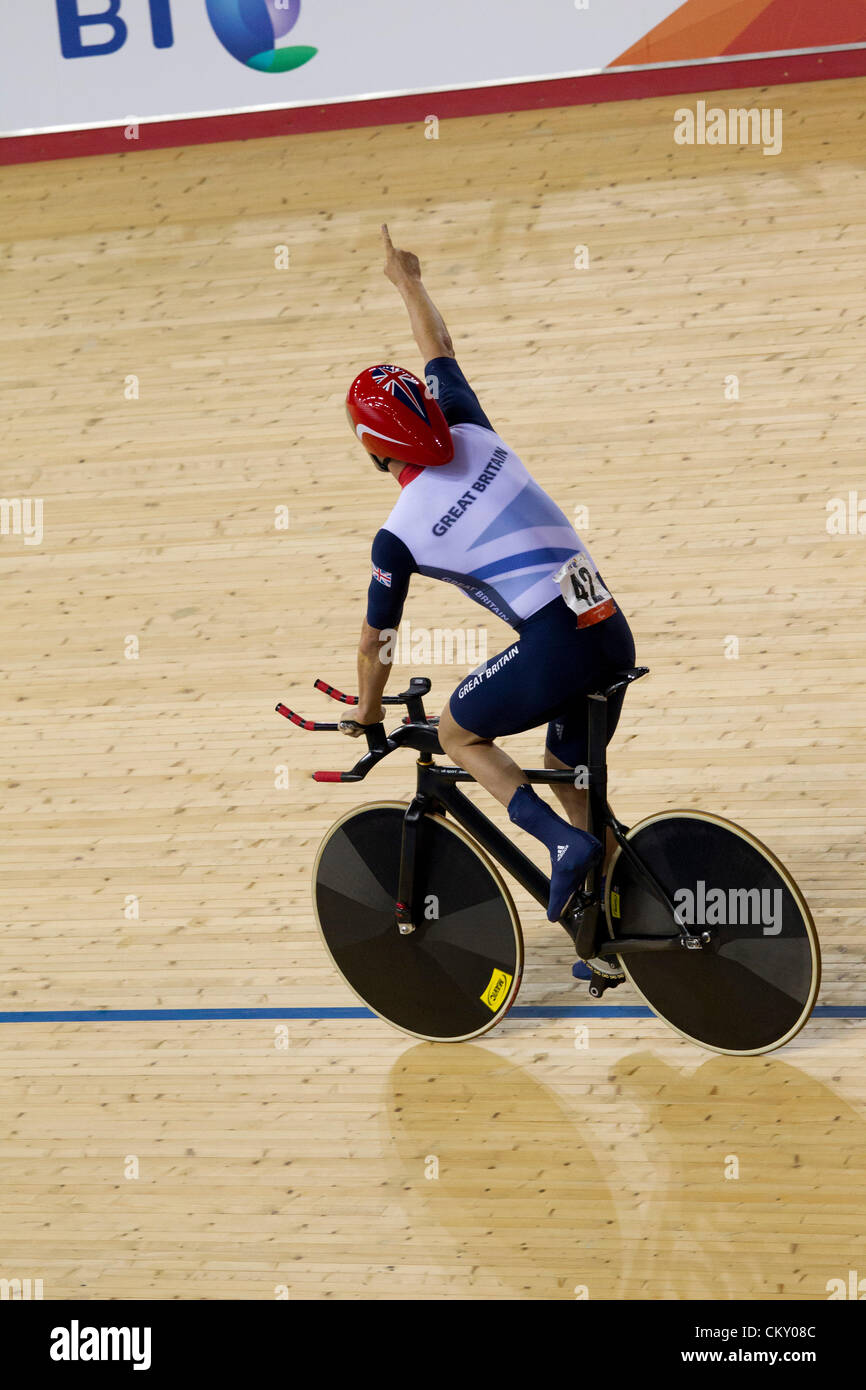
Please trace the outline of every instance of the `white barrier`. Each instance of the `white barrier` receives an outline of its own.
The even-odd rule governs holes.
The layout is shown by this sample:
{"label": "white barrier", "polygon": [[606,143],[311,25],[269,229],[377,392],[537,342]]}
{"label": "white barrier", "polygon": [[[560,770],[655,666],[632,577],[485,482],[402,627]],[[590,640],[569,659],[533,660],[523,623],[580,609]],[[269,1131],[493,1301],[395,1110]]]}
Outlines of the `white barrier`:
{"label": "white barrier", "polygon": [[[680,7],[679,0],[246,0],[242,11],[239,0],[2,0],[0,7],[0,133],[5,136],[321,104],[364,98],[488,85],[599,72]],[[815,18],[816,46],[820,46],[820,12]]]}

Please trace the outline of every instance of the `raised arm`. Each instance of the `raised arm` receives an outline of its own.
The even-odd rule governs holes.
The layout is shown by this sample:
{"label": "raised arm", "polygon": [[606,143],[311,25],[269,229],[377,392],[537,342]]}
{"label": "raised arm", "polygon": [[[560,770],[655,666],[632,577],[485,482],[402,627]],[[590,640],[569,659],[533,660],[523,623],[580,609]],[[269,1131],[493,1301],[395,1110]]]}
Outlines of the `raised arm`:
{"label": "raised arm", "polygon": [[381,227],[385,253],[384,273],[400,292],[407,309],[413,333],[424,363],[436,357],[455,357],[450,335],[442,317],[423,285],[419,260],[413,253],[393,247],[387,224]]}

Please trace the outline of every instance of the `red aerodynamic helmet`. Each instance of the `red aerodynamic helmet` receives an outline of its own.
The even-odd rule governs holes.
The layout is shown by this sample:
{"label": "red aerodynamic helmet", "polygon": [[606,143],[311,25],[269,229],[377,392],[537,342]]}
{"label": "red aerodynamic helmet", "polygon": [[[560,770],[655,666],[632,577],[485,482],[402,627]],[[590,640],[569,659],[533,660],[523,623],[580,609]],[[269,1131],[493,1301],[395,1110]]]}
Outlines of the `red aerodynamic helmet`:
{"label": "red aerodynamic helmet", "polygon": [[346,401],[347,412],[357,437],[370,454],[424,467],[441,466],[451,461],[454,455],[454,446],[449,427],[441,408],[429,394],[424,382],[408,370],[392,365],[377,365],[364,370],[356,377],[348,391]]}

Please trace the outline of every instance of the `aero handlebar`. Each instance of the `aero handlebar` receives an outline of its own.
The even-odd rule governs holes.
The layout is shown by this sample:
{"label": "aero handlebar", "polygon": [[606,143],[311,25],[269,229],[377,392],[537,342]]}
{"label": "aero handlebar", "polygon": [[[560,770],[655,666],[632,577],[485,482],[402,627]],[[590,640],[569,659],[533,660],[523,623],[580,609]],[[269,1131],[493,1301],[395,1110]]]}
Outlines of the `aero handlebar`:
{"label": "aero handlebar", "polygon": [[[428,678],[412,677],[408,689],[398,695],[382,697],[382,704],[388,706],[404,705],[407,711],[401,724],[389,736],[381,722],[364,727],[368,750],[349,771],[324,770],[314,772],[311,777],[318,782],[355,782],[363,780],[374,766],[392,752],[402,747],[411,748],[428,757],[444,753],[438,738],[438,718],[426,716],[422,698],[429,693],[432,684]],[[275,710],[303,730],[318,732],[339,730],[339,723],[308,720],[280,702]],[[526,770],[529,781],[550,784],[557,782],[574,782],[573,770]],[[317,679],[313,686],[343,704],[357,705],[358,697],[341,692],[323,680]],[[459,767],[444,767],[437,764],[438,773],[456,781],[475,781],[472,776]]]}
{"label": "aero handlebar", "polygon": [[[408,690],[396,695],[382,697],[381,704],[388,706],[404,705],[408,711],[403,724],[388,737],[382,723],[374,723],[364,728],[368,751],[350,771],[317,771],[312,774],[314,780],[322,782],[353,782],[362,780],[376,763],[400,746],[407,746],[430,754],[443,752],[436,733],[436,721],[427,717],[423,705],[423,697],[430,691],[431,683],[428,678],[412,677]],[[279,702],[275,707],[277,712],[299,727],[314,732],[339,731],[340,723],[308,720]],[[321,679],[314,681],[314,687],[341,703],[349,705],[358,705],[358,696],[345,694]]]}

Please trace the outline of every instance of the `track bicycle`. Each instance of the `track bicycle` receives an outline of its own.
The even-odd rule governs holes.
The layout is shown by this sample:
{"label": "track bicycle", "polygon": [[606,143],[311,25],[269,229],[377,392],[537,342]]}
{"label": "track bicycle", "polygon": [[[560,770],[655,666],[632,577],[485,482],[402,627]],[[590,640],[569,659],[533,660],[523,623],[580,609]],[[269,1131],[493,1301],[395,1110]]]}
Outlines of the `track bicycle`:
{"label": "track bicycle", "polygon": [[[325,947],[350,989],[377,1015],[410,1036],[430,1041],[460,1042],[485,1034],[505,1017],[517,997],[525,959],[520,922],[500,866],[546,909],[550,880],[458,787],[473,779],[464,770],[433,761],[441,753],[435,717],[426,716],[423,703],[432,682],[414,676],[404,693],[383,697],[383,705],[405,707],[404,720],[388,735],[382,722],[365,727],[367,751],[349,771],[314,771],[316,782],[361,782],[380,761],[403,747],[417,751],[415,792],[410,802],[378,801],[349,810],[328,830],[317,852],[313,876],[313,906]],[[795,1037],[812,1012],[820,981],[820,948],[808,905],[792,877],[770,851],[748,831],[708,811],[659,811],[629,829],[614,816],[607,801],[606,700],[649,672],[645,666],[620,670],[605,688],[589,694],[587,829],[603,842],[608,826],[617,844],[602,887],[601,868],[592,868],[559,919],[582,962],[589,962],[589,994],[598,998],[627,979],[656,1015],[685,1038],[709,1050],[732,1055],[756,1055],[776,1049]],[[338,731],[339,723],[310,721],[278,703],[277,711],[306,731]],[[526,770],[530,783],[575,782],[573,770]],[[314,687],[348,706],[358,701],[319,679]]]}

